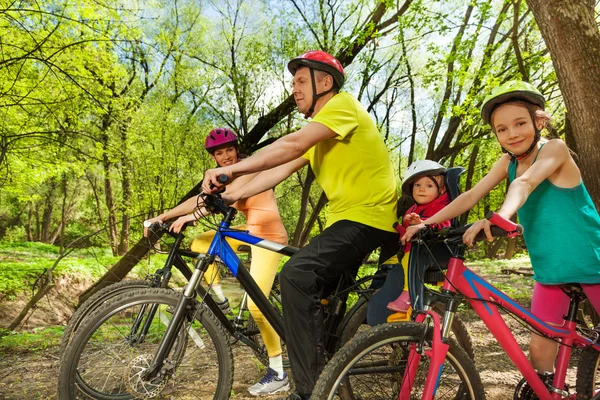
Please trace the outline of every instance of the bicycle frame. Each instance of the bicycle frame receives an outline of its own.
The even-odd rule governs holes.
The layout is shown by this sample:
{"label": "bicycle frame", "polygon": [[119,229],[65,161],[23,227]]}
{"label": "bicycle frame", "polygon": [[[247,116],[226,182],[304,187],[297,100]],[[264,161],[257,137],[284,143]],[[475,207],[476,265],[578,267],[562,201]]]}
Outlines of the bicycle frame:
{"label": "bicycle frame", "polygon": [[235,209],[227,208],[223,209],[225,217],[217,229],[206,255],[197,262],[194,270],[173,314],[172,318],[158,347],[151,367],[146,371],[145,376],[151,378],[157,375],[165,358],[169,353],[182,326],[186,314],[196,295],[200,295],[205,303],[227,330],[231,332],[235,337],[247,345],[254,346],[254,343],[241,333],[236,331],[230,320],[222,313],[214,300],[202,288],[200,284],[201,279],[208,266],[214,262],[216,257],[219,257],[239,282],[242,287],[253,301],[280,337],[285,341],[285,336],[282,319],[258,286],[226,240],[228,237],[282,254],[290,256],[299,250],[290,246],[286,246],[254,236],[245,231],[231,230],[230,225],[236,213]]}
{"label": "bicycle frame", "polygon": [[[600,344],[592,342],[589,338],[583,337],[576,332],[576,313],[579,301],[576,295],[572,296],[569,311],[561,327],[548,325],[508,296],[465,266],[462,258],[453,256],[450,260],[442,290],[442,294],[436,297],[445,298],[448,305],[444,318],[444,329],[447,329],[447,321],[451,321],[457,306],[455,297],[464,296],[487,327],[537,395],[542,400],[552,400],[565,398],[564,384],[572,347],[592,346],[600,352]],[[550,391],[539,377],[499,312],[496,304],[525,322],[543,335],[554,339],[560,342],[553,386],[557,391]],[[431,359],[422,399],[433,399],[446,355],[449,347],[438,315],[429,309],[416,315],[416,321],[423,323],[429,316],[433,322],[433,339],[431,349],[423,354]],[[408,360],[414,361],[406,372],[399,398],[403,399],[410,398],[410,386],[421,356],[413,344]],[[447,301],[449,295],[452,299]]]}

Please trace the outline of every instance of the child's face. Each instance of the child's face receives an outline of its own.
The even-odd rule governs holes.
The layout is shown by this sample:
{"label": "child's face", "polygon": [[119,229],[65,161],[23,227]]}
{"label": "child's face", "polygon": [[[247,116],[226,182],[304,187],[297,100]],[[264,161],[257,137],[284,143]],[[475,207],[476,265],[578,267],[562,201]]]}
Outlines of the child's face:
{"label": "child's face", "polygon": [[492,115],[492,123],[498,139],[503,148],[512,153],[517,155],[525,153],[531,145],[535,136],[535,132],[532,119],[527,108],[521,105],[508,103],[498,107]]}
{"label": "child's face", "polygon": [[437,198],[439,194],[439,190],[433,181],[429,177],[425,176],[420,178],[414,183],[412,192],[414,200],[419,204],[427,204],[431,202]]}

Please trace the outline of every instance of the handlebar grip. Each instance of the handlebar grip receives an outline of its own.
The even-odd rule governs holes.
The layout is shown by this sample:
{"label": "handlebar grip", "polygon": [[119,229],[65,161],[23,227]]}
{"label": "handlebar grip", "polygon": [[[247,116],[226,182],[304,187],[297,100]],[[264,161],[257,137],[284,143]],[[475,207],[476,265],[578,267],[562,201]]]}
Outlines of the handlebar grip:
{"label": "handlebar grip", "polygon": [[507,219],[492,211],[490,211],[486,214],[486,218],[492,223],[507,232],[507,237],[513,237],[522,234],[523,230],[522,226],[511,221]]}
{"label": "handlebar grip", "polygon": [[222,184],[223,184],[227,183],[229,179],[227,175],[223,174],[222,174],[217,177],[217,181]]}

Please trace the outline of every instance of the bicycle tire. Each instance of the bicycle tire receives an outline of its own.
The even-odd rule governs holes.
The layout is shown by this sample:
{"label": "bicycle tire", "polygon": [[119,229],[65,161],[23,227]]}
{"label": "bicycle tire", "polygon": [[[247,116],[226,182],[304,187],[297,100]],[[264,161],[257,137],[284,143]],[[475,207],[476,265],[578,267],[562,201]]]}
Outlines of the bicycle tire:
{"label": "bicycle tire", "polygon": [[123,281],[112,284],[104,288],[97,292],[85,301],[77,308],[68,322],[62,335],[59,350],[59,356],[61,359],[65,348],[71,339],[83,319],[101,305],[112,298],[126,291],[150,287],[150,282],[143,280],[132,280],[130,281]]}
{"label": "bicycle tire", "polygon": [[[149,392],[169,398],[188,398],[184,392],[188,391],[192,398],[202,397],[201,390],[205,390],[217,399],[229,398],[233,383],[233,356],[226,332],[209,309],[203,303],[193,302],[187,313],[186,321],[175,339],[175,343],[161,371],[166,378],[148,382],[141,382],[142,372],[152,360],[156,347],[164,335],[165,326],[180,298],[181,294],[169,289],[147,288],[125,292],[104,303],[82,321],[65,350],[59,374],[58,399],[94,398],[104,400],[121,400],[144,397]],[[154,304],[158,305],[145,336],[139,336],[139,332],[131,332],[131,322],[138,316],[138,312]],[[146,312],[144,319],[151,314]]]}
{"label": "bicycle tire", "polygon": [[[325,367],[316,385],[311,398],[320,400],[343,399],[398,399],[400,382],[408,346],[412,343],[420,343],[425,333],[425,325],[412,322],[403,322],[380,325],[359,334],[338,351]],[[439,380],[436,399],[455,398],[478,400],[485,398],[483,385],[473,362],[465,351],[452,338],[446,360]],[[414,398],[421,398],[419,391],[427,373],[428,359],[423,357],[417,373],[413,387]],[[368,371],[369,362],[378,367],[377,371]],[[362,371],[351,369],[358,365]],[[370,374],[376,375],[369,379]]]}
{"label": "bicycle tire", "polygon": [[596,391],[600,391],[600,352],[590,346],[582,351],[578,365],[576,379],[576,384],[577,400],[585,400],[593,398],[600,398],[600,392],[595,397],[594,395]]}
{"label": "bicycle tire", "polygon": [[[361,327],[369,327],[366,323],[366,318],[368,299],[362,297],[351,309],[347,314],[348,318],[343,320],[340,326],[340,333],[338,337],[340,337],[336,350],[340,348],[344,345],[357,334]],[[475,360],[474,350],[472,340],[464,323],[456,313],[452,324],[450,337],[455,339],[459,346],[465,350],[465,351],[472,360]],[[441,305],[437,304],[433,306],[434,311],[441,315],[443,314],[443,309]]]}

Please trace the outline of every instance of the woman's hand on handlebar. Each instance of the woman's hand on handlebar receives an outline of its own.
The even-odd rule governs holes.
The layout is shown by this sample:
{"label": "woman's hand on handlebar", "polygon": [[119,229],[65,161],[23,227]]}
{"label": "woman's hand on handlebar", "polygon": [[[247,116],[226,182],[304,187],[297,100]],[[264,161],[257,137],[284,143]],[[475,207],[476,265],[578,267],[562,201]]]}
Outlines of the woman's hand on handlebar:
{"label": "woman's hand on handlebar", "polygon": [[230,182],[233,178],[231,171],[226,167],[220,167],[218,168],[210,169],[205,172],[202,187],[202,192],[209,194],[215,193],[220,191],[224,188],[225,184],[219,181],[219,175],[226,175],[228,179],[227,182]]}
{"label": "woman's hand on handlebar", "polygon": [[406,229],[406,233],[402,236],[401,241],[403,245],[409,242],[418,231],[426,227],[425,223],[421,223],[416,225],[411,225]]}
{"label": "woman's hand on handlebar", "polygon": [[475,221],[468,230],[463,234],[463,242],[469,246],[473,246],[473,243],[478,233],[483,229],[487,239],[489,242],[493,241],[493,236],[490,229],[492,225],[490,221],[486,219]]}
{"label": "woman's hand on handlebar", "polygon": [[158,222],[158,223],[162,224],[164,221],[162,217],[160,216],[158,216],[153,218],[145,220],[143,224],[144,226],[144,237],[147,237],[148,235],[148,230],[151,225]]}
{"label": "woman's hand on handlebar", "polygon": [[175,233],[179,233],[182,229],[186,223],[191,222],[197,220],[196,216],[193,213],[188,215],[180,217],[170,225],[169,230]]}

